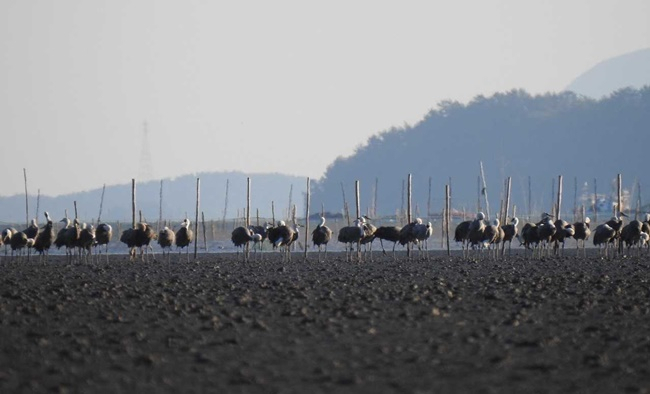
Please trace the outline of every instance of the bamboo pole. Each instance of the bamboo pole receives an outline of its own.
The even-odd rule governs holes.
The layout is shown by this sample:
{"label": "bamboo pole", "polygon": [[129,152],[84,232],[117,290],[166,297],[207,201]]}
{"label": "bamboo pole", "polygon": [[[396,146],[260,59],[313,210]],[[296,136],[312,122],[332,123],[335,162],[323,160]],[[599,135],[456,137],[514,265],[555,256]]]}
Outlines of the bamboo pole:
{"label": "bamboo pole", "polygon": [[276,227],[275,216],[274,201],[271,201],[272,218],[272,225]]}
{"label": "bamboo pole", "polygon": [[574,199],[573,218],[573,222],[576,222],[577,220],[578,202],[577,204],[578,198],[578,182],[577,177],[574,177]]}
{"label": "bamboo pole", "polygon": [[558,178],[558,182],[557,201],[557,207],[556,220],[560,220],[561,218],[561,205],[562,201],[563,181],[563,176],[559,174]]}
{"label": "bamboo pole", "polygon": [[480,163],[480,170],[483,188],[482,189],[482,194],[484,195],[485,201],[487,219],[489,220],[490,218],[489,200],[488,199],[487,189],[486,178],[484,173],[483,164],[481,160]]}
{"label": "bamboo pole", "polygon": [[40,189],[41,188],[37,189],[37,200],[35,218],[38,223],[39,214],[40,210]]}
{"label": "bamboo pole", "polygon": [[103,204],[105,195],[105,189],[106,187],[104,183],[103,187],[100,202],[99,212],[98,214],[97,223],[100,223],[101,221],[101,217],[103,208]]}
{"label": "bamboo pole", "polygon": [[73,202],[75,213],[75,219],[79,219],[78,218],[77,201],[76,200],[74,201]]}
{"label": "bamboo pole", "polygon": [[207,240],[204,212],[202,210],[201,212],[201,219],[203,236],[204,244],[204,249],[206,252],[208,251]]}
{"label": "bamboo pole", "polygon": [[162,178],[160,182],[159,199],[159,216],[157,225],[157,229],[158,233],[161,229],[161,225],[163,220],[163,181]]}
{"label": "bamboo pole", "polygon": [[[355,197],[356,211],[356,215],[357,219],[361,217],[360,200],[360,193],[359,182],[357,179],[355,182]],[[357,244],[357,261],[361,261],[360,241],[358,241]]]}
{"label": "bamboo pole", "polygon": [[[407,184],[407,223],[411,224],[412,220],[411,215],[412,194],[412,175],[408,173]],[[407,257],[410,258],[411,256],[411,250],[410,243],[407,243]]]}
{"label": "bamboo pole", "polygon": [[[194,233],[198,235],[198,221],[200,202],[200,178],[197,177],[196,188],[196,203]],[[198,249],[198,242],[194,242],[194,257],[195,261],[197,259]]]}
{"label": "bamboo pole", "polygon": [[617,207],[619,215],[624,211],[624,208],[622,204],[622,177],[620,173],[617,176]]}
{"label": "bamboo pole", "polygon": [[593,202],[594,219],[595,223],[598,223],[598,208],[597,189],[597,181],[595,177],[594,179],[594,204]]}
{"label": "bamboo pole", "polygon": [[29,213],[28,194],[27,181],[26,168],[23,168],[24,178],[25,197],[25,201],[26,221],[26,227],[29,227]]}
{"label": "bamboo pole", "polygon": [[[251,198],[251,181],[250,177],[247,177],[247,194],[246,201],[245,226],[248,230],[250,226],[250,220]],[[244,250],[245,261],[248,261],[250,253],[249,242],[245,243],[245,252]]]}
{"label": "bamboo pole", "polygon": [[507,221],[509,212],[510,201],[511,199],[511,193],[512,179],[513,178],[509,177],[507,178],[506,193],[505,212],[504,217],[504,221]]}
{"label": "bamboo pole", "polygon": [[431,215],[431,202],[432,182],[432,178],[430,175],[428,182],[428,191],[427,210],[427,219],[430,219]]}
{"label": "bamboo pole", "polygon": [[446,225],[445,226],[446,239],[447,253],[449,257],[451,255],[450,248],[450,235],[449,237],[450,229],[450,220],[451,216],[450,211],[450,186],[446,184],[445,191],[445,221]]}
{"label": "bamboo pole", "polygon": [[348,206],[345,194],[345,190],[344,187],[343,182],[340,182],[341,189],[342,193],[343,202],[344,214],[346,217],[348,225],[349,227],[351,224],[350,219]]}
{"label": "bamboo pole", "polygon": [[481,179],[480,174],[477,178],[477,212],[481,212],[482,211],[481,196]]}
{"label": "bamboo pole", "polygon": [[136,182],[135,178],[132,178],[132,188],[131,192],[132,202],[131,206],[132,210],[132,228],[135,228],[136,224]]}
{"label": "bamboo pole", "polygon": [[532,186],[531,177],[529,174],[528,179],[528,207],[527,205],[528,213],[528,219],[529,221],[532,216]]}
{"label": "bamboo pole", "polygon": [[305,232],[304,255],[304,261],[307,262],[308,251],[309,229],[309,217],[311,197],[310,192],[310,179],[311,178],[307,177],[307,184],[306,201],[305,224]]}
{"label": "bamboo pole", "polygon": [[289,198],[288,210],[287,212],[289,216],[291,214],[292,206],[292,198],[293,188],[293,184],[291,184],[290,187],[289,195],[288,200]]}
{"label": "bamboo pole", "polygon": [[223,230],[225,230],[226,226],[226,219],[228,207],[229,189],[229,180],[228,178],[226,184],[225,199],[224,206],[222,223],[223,225]]}

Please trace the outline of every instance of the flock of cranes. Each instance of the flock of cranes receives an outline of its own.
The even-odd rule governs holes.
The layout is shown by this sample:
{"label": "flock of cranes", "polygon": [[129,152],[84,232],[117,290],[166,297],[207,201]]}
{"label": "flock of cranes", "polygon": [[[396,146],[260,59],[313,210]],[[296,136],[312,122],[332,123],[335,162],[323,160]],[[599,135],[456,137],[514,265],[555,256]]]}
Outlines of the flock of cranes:
{"label": "flock of cranes", "polygon": [[[550,254],[563,255],[566,241],[571,238],[576,240],[576,254],[586,256],[585,244],[591,237],[594,245],[607,257],[612,253],[622,253],[625,245],[629,251],[635,245],[639,251],[642,246],[650,247],[650,214],[645,214],[645,221],[633,220],[624,226],[623,218],[628,216],[619,212],[607,222],[599,225],[592,231],[589,218],[571,224],[546,213],[542,214],[539,222],[528,222],[518,231],[519,218],[512,218],[509,223],[502,225],[498,219],[488,221],[480,211],[474,220],[462,221],[455,229],[454,240],[462,244],[463,255],[468,257],[472,250],[476,255],[487,249],[493,258],[505,254],[506,242],[510,253],[513,240],[517,240],[534,256],[543,257]],[[5,244],[5,255],[10,247],[13,254],[23,259],[26,253],[28,260],[33,250],[38,253],[41,259],[47,260],[51,246],[65,248],[69,261],[76,257],[80,260],[92,259],[92,249],[98,247],[101,255],[102,246],[108,261],[108,247],[114,231],[108,223],[100,223],[96,227],[76,220],[62,219],[63,227],[55,234],[51,217],[45,212],[46,224],[40,229],[35,218],[22,232],[12,228],[3,229],[0,244]],[[351,225],[340,228],[337,235],[338,242],[345,245],[346,261],[354,260],[355,243],[357,258],[360,262],[368,252],[372,261],[372,245],[375,239],[379,239],[383,254],[387,255],[383,242],[393,242],[392,255],[395,260],[395,249],[397,245],[418,247],[420,258],[429,259],[428,240],[434,235],[431,222],[425,223],[419,218],[403,226],[374,226],[367,216],[360,216]],[[176,232],[166,226],[156,234],[154,228],[145,222],[136,223],[135,227],[124,230],[119,238],[129,249],[129,255],[132,260],[136,259],[138,249],[144,262],[153,252],[152,241],[156,241],[169,262],[172,247],[176,246],[180,254],[184,248],[189,262],[189,246],[195,237],[186,218]],[[237,249],[238,259],[240,249],[248,248],[251,243],[255,259],[267,238],[273,249],[281,250],[286,261],[291,260],[291,249],[298,239],[301,225],[279,221],[274,225],[236,227],[231,234],[231,240]],[[321,221],[311,233],[313,246],[318,248],[318,262],[323,252],[327,260],[327,247],[333,236],[333,231],[325,225],[325,217],[321,216]]]}
{"label": "flock of cranes", "polygon": [[[534,256],[543,257],[551,254],[551,246],[553,255],[564,255],[565,241],[571,238],[576,239],[576,254],[586,256],[585,244],[592,234],[590,219],[586,217],[583,221],[572,223],[559,219],[553,221],[553,216],[547,213],[542,214],[539,222],[530,222],[525,224],[519,233],[518,228],[519,221],[516,217],[512,219],[510,224],[500,226],[499,220],[495,219],[491,222],[486,221],[483,213],[479,212],[474,220],[461,222],[456,228],[454,240],[463,244],[463,254],[469,254],[470,248],[478,252],[485,249],[492,251],[494,257],[498,257],[500,245],[503,255],[505,248],[505,242],[509,242],[509,252],[513,238],[518,240]],[[645,214],[645,221],[633,220],[625,226],[622,217],[628,216],[621,212],[615,214],[610,220],[597,226],[593,231],[593,245],[599,248],[599,253],[609,257],[610,249],[615,253],[622,254],[624,245],[629,252],[632,247],[637,247],[639,254],[642,246],[650,248],[650,214]]]}

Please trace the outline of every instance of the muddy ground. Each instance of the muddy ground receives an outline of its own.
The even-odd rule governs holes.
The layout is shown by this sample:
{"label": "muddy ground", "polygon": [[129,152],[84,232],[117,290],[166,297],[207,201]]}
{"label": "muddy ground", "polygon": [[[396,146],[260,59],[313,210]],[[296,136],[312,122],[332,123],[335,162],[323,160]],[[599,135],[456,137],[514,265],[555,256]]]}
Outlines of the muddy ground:
{"label": "muddy ground", "polygon": [[479,261],[436,253],[429,261],[379,258],[372,262],[346,263],[344,253],[329,254],[327,262],[302,262],[302,255],[295,254],[292,263],[282,263],[279,253],[266,253],[263,261],[241,263],[231,254],[202,254],[197,262],[144,262],[131,263],[126,256],[110,255],[110,262],[68,263],[63,256],[51,257],[48,264],[0,259],[0,392],[203,392],[256,393],[385,392],[408,393],[470,392],[489,393],[518,392],[621,392],[638,393],[650,391],[650,256],[613,259],[567,257],[530,260],[521,255],[498,261]]}

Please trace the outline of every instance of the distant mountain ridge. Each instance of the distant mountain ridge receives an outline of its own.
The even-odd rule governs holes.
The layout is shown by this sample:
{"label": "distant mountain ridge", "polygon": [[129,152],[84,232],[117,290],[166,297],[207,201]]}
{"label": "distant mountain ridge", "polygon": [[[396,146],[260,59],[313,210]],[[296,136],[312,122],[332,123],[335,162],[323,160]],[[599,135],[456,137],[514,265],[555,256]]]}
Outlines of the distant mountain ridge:
{"label": "distant mountain ridge", "polygon": [[[432,178],[431,213],[440,213],[444,203],[444,186],[451,180],[452,208],[475,213],[477,205],[479,161],[484,163],[492,216],[499,210],[504,182],[507,176],[512,176],[512,204],[517,206],[520,214],[528,211],[528,176],[531,180],[531,211],[550,210],[554,196],[553,191],[559,175],[564,176],[564,196],[563,213],[574,208],[574,181],[578,181],[578,204],[590,202],[580,197],[593,195],[593,180],[597,179],[599,193],[612,193],[612,181],[622,172],[625,189],[632,190],[634,179],[645,185],[650,184],[645,158],[650,139],[650,86],[640,89],[622,89],[601,100],[580,97],[570,92],[532,96],[524,91],[516,90],[487,97],[479,96],[466,105],[454,101],[443,102],[414,127],[396,128],[374,135],[350,157],[338,157],[328,168],[312,197],[313,204],[342,207],[342,184],[353,212],[354,180],[361,180],[362,213],[375,204],[378,215],[391,215],[405,206],[403,188],[407,174],[413,174],[413,210],[424,216],[429,204],[429,178]],[[375,199],[375,181],[378,185]]]}
{"label": "distant mountain ridge", "polygon": [[[246,205],[246,178],[251,177],[251,208],[253,216],[259,208],[260,217],[271,217],[271,200],[275,205],[275,214],[277,218],[287,218],[290,191],[293,184],[292,199],[299,209],[303,209],[307,178],[280,174],[269,174],[234,172],[208,172],[182,176],[163,180],[163,219],[175,220],[184,219],[186,214],[193,220],[195,215],[196,197],[196,179],[200,177],[200,210],[205,212],[206,220],[223,218],[226,190],[226,185],[228,181],[228,219],[236,217],[237,211],[243,216],[243,209]],[[74,201],[77,201],[78,213],[82,221],[90,222],[98,218],[102,188],[55,197],[41,196],[38,222],[42,224],[44,220],[43,211],[48,211],[53,218],[59,220],[63,217],[66,209],[70,217],[74,217]],[[127,184],[106,186],[102,216],[103,221],[131,221],[131,182]],[[145,219],[149,221],[158,221],[160,206],[160,179],[136,184],[136,210],[142,210]],[[0,197],[0,217],[4,222],[17,223],[25,223],[25,195],[20,195]],[[29,195],[30,217],[36,213],[36,195]]]}
{"label": "distant mountain ridge", "polygon": [[579,76],[570,83],[566,89],[585,96],[598,99],[622,88],[630,87],[638,89],[646,85],[650,85],[650,47],[604,60]]}

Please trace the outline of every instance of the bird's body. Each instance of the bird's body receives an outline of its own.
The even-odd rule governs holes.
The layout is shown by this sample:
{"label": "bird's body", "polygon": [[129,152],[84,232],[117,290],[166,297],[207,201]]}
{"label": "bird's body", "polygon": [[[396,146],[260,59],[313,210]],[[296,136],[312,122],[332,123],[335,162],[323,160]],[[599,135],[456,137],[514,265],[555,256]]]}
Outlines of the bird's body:
{"label": "bird's body", "polygon": [[413,234],[417,242],[419,252],[422,256],[422,245],[424,245],[424,258],[429,259],[428,248],[428,240],[433,234],[433,228],[431,222],[423,223],[421,219],[417,217],[415,226],[412,229]]}
{"label": "bird's body", "polygon": [[485,239],[484,232],[486,228],[485,216],[483,212],[478,212],[475,219],[470,223],[468,231],[468,240],[470,245],[474,248],[482,248],[484,237]]}
{"label": "bird's body", "polygon": [[332,233],[331,229],[325,225],[325,217],[321,216],[321,221],[312,232],[312,241],[314,245],[318,247],[318,260],[320,261],[321,250],[324,246],[325,252],[325,259],[327,256],[327,245],[331,239]]}
{"label": "bird's body", "polygon": [[166,226],[159,232],[157,241],[161,248],[163,252],[163,257],[165,253],[165,249],[167,249],[167,254],[169,259],[170,255],[171,249],[174,244],[175,240],[175,233],[168,227]]}
{"label": "bird's body", "polygon": [[469,229],[472,221],[468,220],[460,223],[456,226],[454,236],[454,242],[460,242],[463,252],[464,256],[466,252],[466,249],[469,245]]}
{"label": "bird's body", "polygon": [[41,256],[45,255],[47,259],[49,255],[49,250],[53,243],[55,237],[53,227],[53,222],[49,216],[48,212],[45,212],[46,224],[42,230],[38,234],[35,240],[34,244],[34,248]]}
{"label": "bird's body", "polygon": [[[365,233],[361,219],[356,219],[353,225],[344,227],[340,229],[337,238],[339,242],[346,244],[346,262],[350,259],[350,251],[354,243],[360,243],[361,239],[365,236]],[[360,250],[358,250],[358,254],[360,254]],[[347,247],[347,245],[348,244],[351,246]]]}
{"label": "bird's body", "polygon": [[80,249],[80,254],[83,254],[85,258],[90,257],[92,263],[92,248],[95,243],[96,238],[94,226],[83,223],[79,234],[79,238],[77,244]]}
{"label": "bird's body", "polygon": [[513,217],[510,223],[501,226],[503,233],[502,250],[506,249],[505,248],[505,243],[508,242],[508,248],[510,254],[512,240],[518,237],[518,226],[519,220],[517,217]]}
{"label": "bird's body", "polygon": [[596,227],[593,234],[593,242],[594,246],[598,246],[600,253],[601,251],[601,246],[604,245],[605,249],[605,255],[608,256],[609,244],[616,238],[617,231],[608,224],[604,223]]}
{"label": "bird's body", "polygon": [[583,221],[574,223],[573,225],[574,229],[574,233],[573,237],[576,241],[576,247],[577,249],[576,254],[578,254],[580,242],[581,240],[582,242],[583,255],[586,257],[585,243],[589,238],[591,234],[590,225],[590,218],[586,217]]}
{"label": "bird's body", "polygon": [[106,260],[108,261],[108,246],[111,241],[112,237],[112,228],[109,224],[105,223],[99,223],[95,231],[95,246],[98,247],[105,245]]}
{"label": "bird's body", "polygon": [[[554,245],[554,254],[563,254],[565,246],[566,239],[573,237],[575,234],[575,230],[574,225],[558,218],[554,223],[556,230],[555,234],[552,237],[552,241]],[[559,249],[559,246],[560,242],[563,248]]]}
{"label": "bird's body", "polygon": [[284,257],[286,261],[291,261],[291,247],[294,242],[297,241],[299,235],[298,224],[295,224],[291,226],[286,225],[284,221],[279,221],[277,226],[269,230],[269,241],[271,241],[274,249],[280,248],[284,250],[285,255]]}
{"label": "bird's body", "polygon": [[641,237],[643,225],[641,221],[637,220],[633,220],[623,227],[620,234],[621,240],[627,247],[628,251],[631,247],[636,245],[641,246]]}
{"label": "bird's body", "polygon": [[395,259],[395,248],[400,236],[401,227],[397,226],[379,226],[375,232],[375,237],[380,240],[380,244],[382,248],[383,254],[386,255],[383,245],[383,240],[393,242],[393,259]]}
{"label": "bird's body", "polygon": [[[231,234],[231,240],[237,249],[237,259],[239,254],[240,249],[243,249],[249,242],[253,240],[253,232],[248,228],[241,226],[234,229]],[[244,255],[244,260],[246,257]]]}
{"label": "bird's body", "polygon": [[176,232],[175,237],[175,245],[182,251],[183,248],[187,247],[187,251],[186,253],[188,262],[189,260],[189,244],[193,241],[194,235],[193,231],[190,228],[190,223],[189,219],[184,219],[181,225],[181,228]]}

